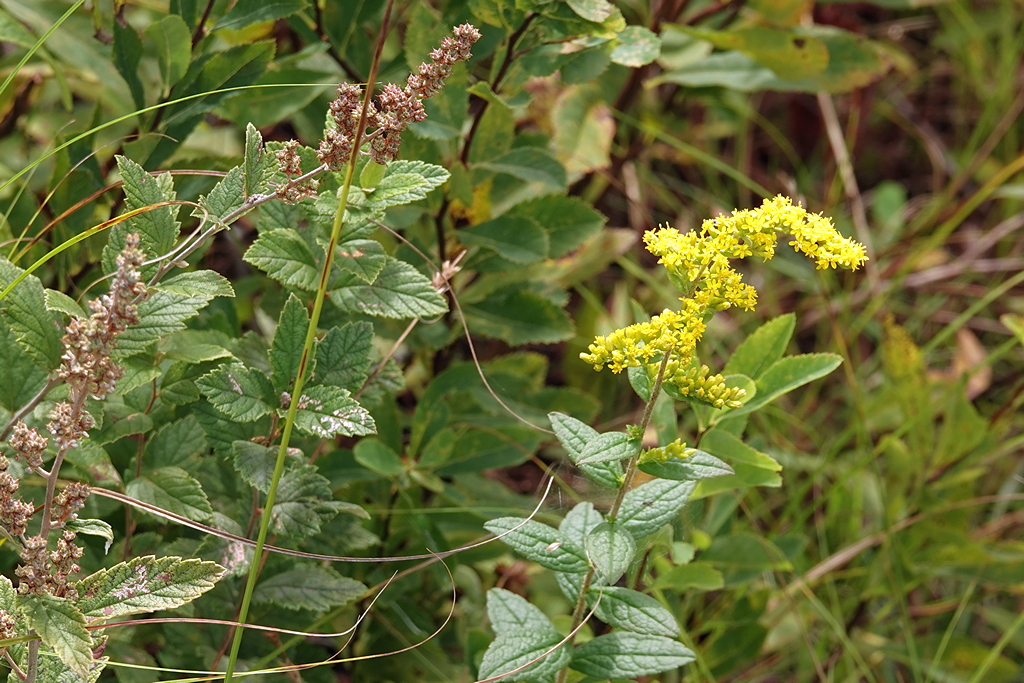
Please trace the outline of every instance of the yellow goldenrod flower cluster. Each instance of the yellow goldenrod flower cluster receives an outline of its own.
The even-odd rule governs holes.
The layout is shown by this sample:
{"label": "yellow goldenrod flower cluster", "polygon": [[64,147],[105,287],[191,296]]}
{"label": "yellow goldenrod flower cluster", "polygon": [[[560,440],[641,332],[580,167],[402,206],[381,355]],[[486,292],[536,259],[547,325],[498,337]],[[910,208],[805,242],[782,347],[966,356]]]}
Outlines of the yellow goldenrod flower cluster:
{"label": "yellow goldenrod flower cluster", "polygon": [[686,443],[677,439],[663,447],[647,449],[641,454],[639,463],[654,462],[664,462],[670,458],[686,459],[695,450],[687,448]]}
{"label": "yellow goldenrod flower cluster", "polygon": [[[717,311],[737,306],[750,311],[756,304],[756,292],[731,265],[730,259],[754,256],[767,260],[773,256],[778,235],[783,232],[793,236],[792,247],[814,259],[819,269],[841,266],[854,270],[868,260],[863,245],[841,235],[826,217],[808,212],[781,195],[764,201],[760,207],[706,220],[700,230],[682,234],[676,229],[667,227],[646,232],[644,238],[647,248],[668,271],[672,283],[688,295],[681,299],[683,306],[679,312],[667,310],[646,323],[639,323],[596,338],[581,358],[599,370],[606,366],[614,372],[657,362],[670,353],[686,368],[704,331],[706,321]],[[740,397],[726,393],[715,396],[726,404]],[[693,392],[709,389],[703,385],[694,385]]]}
{"label": "yellow goldenrod flower cluster", "polygon": [[[724,377],[720,374],[709,375],[710,369],[705,365],[698,366],[692,363],[681,363],[674,358],[667,364],[663,381],[687,399],[704,403],[716,408],[739,408],[742,404],[741,399],[746,396],[746,391],[738,387],[726,387]],[[648,365],[648,371],[653,377],[658,373],[659,365]]]}

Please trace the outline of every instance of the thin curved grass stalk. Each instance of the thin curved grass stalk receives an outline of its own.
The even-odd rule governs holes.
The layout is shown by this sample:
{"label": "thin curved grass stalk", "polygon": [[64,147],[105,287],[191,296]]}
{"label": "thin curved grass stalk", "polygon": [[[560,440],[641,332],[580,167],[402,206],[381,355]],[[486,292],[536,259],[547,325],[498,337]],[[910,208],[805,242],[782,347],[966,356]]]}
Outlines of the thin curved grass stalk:
{"label": "thin curved grass stalk", "polygon": [[28,61],[42,46],[55,31],[76,11],[84,4],[85,0],[78,0],[75,4],[70,7],[36,42],[26,53],[10,73],[0,86],[0,94],[2,94]]}
{"label": "thin curved grass stalk", "polygon": [[[352,153],[349,159],[315,296],[307,332],[291,394],[292,398],[286,416],[277,457],[261,518],[254,555],[247,578],[238,615],[238,621],[244,623],[247,619],[253,593],[261,566],[260,560],[268,533],[274,504],[284,468],[287,452],[312,354],[336,247],[339,242],[349,195],[367,122],[377,72],[394,0],[387,0],[379,36],[362,104],[362,109],[352,142]],[[244,631],[242,627],[235,629],[224,676],[225,683],[231,683]]]}

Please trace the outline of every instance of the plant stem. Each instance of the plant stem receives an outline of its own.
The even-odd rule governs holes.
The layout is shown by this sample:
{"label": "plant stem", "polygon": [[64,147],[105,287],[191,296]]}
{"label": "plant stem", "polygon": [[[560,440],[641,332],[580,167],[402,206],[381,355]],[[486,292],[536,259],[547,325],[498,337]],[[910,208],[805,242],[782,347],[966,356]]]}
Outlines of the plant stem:
{"label": "plant stem", "polygon": [[[660,365],[658,373],[649,398],[646,404],[639,427],[641,433],[645,432],[651,420],[655,403],[660,393],[665,373],[671,354],[667,352]],[[616,497],[606,517],[614,520],[618,513],[635,476],[640,456],[640,450],[629,461],[626,468],[622,485],[620,486]],[[570,633],[576,630],[581,623],[586,609],[586,596],[595,575],[595,569],[591,564],[584,578],[573,613],[572,622],[569,629]],[[565,683],[569,669],[565,667],[559,673],[555,683]],[[568,646],[572,645],[571,641]]]}
{"label": "plant stem", "polygon": [[[242,625],[246,621],[255,585],[262,566],[261,559],[269,530],[270,522],[280,480],[282,476],[289,443],[312,355],[319,321],[327,291],[327,286],[333,263],[333,258],[344,223],[344,215],[366,124],[382,48],[394,1],[388,0],[385,10],[380,34],[366,88],[361,115],[352,144],[352,151],[334,220],[302,352],[281,437],[279,450],[262,515],[253,558],[245,586],[237,621]],[[240,625],[236,628],[225,670],[224,683],[231,683],[245,627]]]}

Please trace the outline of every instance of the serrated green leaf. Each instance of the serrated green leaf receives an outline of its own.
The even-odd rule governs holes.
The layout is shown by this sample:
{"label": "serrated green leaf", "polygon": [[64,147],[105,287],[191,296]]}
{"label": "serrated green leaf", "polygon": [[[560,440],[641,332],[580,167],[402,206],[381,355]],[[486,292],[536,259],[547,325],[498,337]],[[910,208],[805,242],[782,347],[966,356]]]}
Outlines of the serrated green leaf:
{"label": "serrated green leaf", "polygon": [[581,550],[572,545],[559,531],[547,525],[531,520],[514,517],[505,517],[492,520],[484,524],[485,529],[497,535],[502,534],[501,540],[528,559],[554,571],[576,573],[585,572],[588,566],[586,558]]}
{"label": "serrated green leaf", "polygon": [[212,508],[200,483],[180,467],[164,467],[147,473],[129,482],[124,492],[130,497],[156,506],[195,521],[206,522],[212,517]]}
{"label": "serrated green leaf", "polygon": [[265,494],[269,489],[277,458],[278,449],[266,446],[249,441],[237,440],[232,443],[232,460],[236,470],[246,483]]}
{"label": "serrated green leaf", "polygon": [[338,387],[328,386],[311,386],[304,390],[295,418],[295,427],[304,433],[325,438],[341,435],[350,436],[372,434],[376,428],[374,421],[367,410],[349,396],[349,392]]}
{"label": "serrated green leaf", "polygon": [[378,241],[367,239],[350,239],[339,244],[335,251],[334,266],[344,272],[353,274],[366,283],[372,284],[380,274],[387,262],[387,255],[382,245]]}
{"label": "serrated green leaf", "polygon": [[271,277],[286,285],[294,286],[307,291],[315,291],[320,276],[315,257],[307,244],[296,231],[289,229],[281,229],[263,233],[250,247],[243,258],[247,262],[261,269]]}
{"label": "serrated green leaf", "polygon": [[332,500],[332,492],[329,481],[317,472],[315,466],[304,465],[287,470],[280,480],[277,499],[271,514],[274,531],[290,538],[301,538],[319,533],[322,524],[334,517],[338,512],[343,511],[365,516],[365,512],[358,505]]}
{"label": "serrated green leaf", "polygon": [[15,334],[2,316],[0,316],[0,367],[4,368],[4,381],[0,383],[0,406],[13,413],[27,403],[46,385],[48,372],[39,366],[28,353],[17,341]]}
{"label": "serrated green leaf", "polygon": [[449,172],[442,166],[417,160],[396,160],[387,165],[387,175],[412,174],[420,176],[427,192],[444,184],[450,177]]}
{"label": "serrated green leaf", "polygon": [[211,270],[199,270],[180,273],[155,285],[155,289],[192,298],[203,298],[211,300],[217,297],[234,297],[235,293],[231,284],[223,275]]}
{"label": "serrated green leaf", "polygon": [[143,466],[152,469],[170,466],[184,467],[207,450],[208,446],[201,424],[194,415],[190,414],[179,420],[166,424],[153,434],[146,444],[143,461]]}
{"label": "serrated green leaf", "polygon": [[842,358],[835,354],[817,353],[785,357],[774,364],[756,381],[757,393],[751,400],[728,414],[729,418],[757,410],[780,396],[814,380],[828,375],[842,363]]}
{"label": "serrated green leaf", "polygon": [[595,614],[603,621],[613,626],[635,633],[675,638],[679,636],[680,630],[673,614],[654,598],[634,590],[623,587],[610,586],[601,588],[591,588],[588,593],[588,599],[592,606],[596,604]]}
{"label": "serrated green leaf", "polygon": [[655,532],[678,515],[696,486],[696,481],[680,482],[658,479],[646,483],[629,491],[624,497],[617,522],[634,536],[637,541]]}
{"label": "serrated green leaf", "polygon": [[50,289],[44,289],[45,303],[47,310],[62,312],[72,317],[83,318],[83,319],[91,317],[79,303],[62,292]]}
{"label": "serrated green leaf", "polygon": [[271,377],[275,388],[279,393],[291,387],[296,378],[309,326],[309,317],[306,307],[293,293],[287,300],[280,316],[269,355],[272,372]]}
{"label": "serrated green leaf", "polygon": [[[587,443],[598,435],[597,431],[577,419],[561,413],[553,412],[548,415],[556,435],[572,460],[577,462]],[[609,461],[602,463],[583,465],[578,465],[583,472],[599,483],[612,488],[618,488],[623,484],[624,474],[621,463],[617,461]]]}
{"label": "serrated green leaf", "polygon": [[631,458],[639,453],[641,448],[641,441],[625,432],[611,432],[600,434],[589,441],[579,455],[578,464],[590,464],[613,461],[619,461]]}
{"label": "serrated green leaf", "polygon": [[344,312],[357,313],[386,318],[427,318],[440,315],[447,311],[446,301],[433,287],[430,280],[409,264],[389,256],[377,279],[371,284],[364,283],[353,274],[339,280],[331,294],[331,301]]}
{"label": "serrated green leaf", "polygon": [[368,438],[360,441],[353,449],[353,457],[359,464],[376,473],[389,477],[396,477],[405,472],[405,468],[398,453],[377,438]]}
{"label": "serrated green leaf", "polygon": [[[408,162],[400,167],[395,164],[389,165],[387,174],[373,190],[365,192],[366,202],[376,209],[406,204],[426,198],[429,192],[447,180],[449,174],[443,168],[427,164],[417,167]],[[430,172],[431,176],[423,175]]]}
{"label": "serrated green leaf", "polygon": [[731,356],[723,369],[722,374],[740,374],[756,380],[782,357],[795,329],[795,315],[790,313],[779,316],[761,325],[742,342]]}
{"label": "serrated green leaf", "polygon": [[704,40],[721,49],[736,50],[748,56],[761,65],[771,70],[781,78],[791,80],[798,80],[815,76],[824,70],[829,64],[829,51],[822,41],[797,31],[760,26],[746,26],[720,31],[698,28],[685,28],[686,32],[700,40]]}
{"label": "serrated green leaf", "polygon": [[551,299],[535,291],[529,283],[505,286],[492,292],[482,301],[462,305],[472,333],[504,340],[513,346],[531,343],[554,343],[571,338],[575,332],[572,321],[563,309],[553,303]]}
{"label": "serrated green leaf", "polygon": [[371,191],[377,187],[387,171],[387,166],[383,164],[379,164],[369,160],[364,166],[360,174],[359,181],[359,186],[365,191]]}
{"label": "serrated green leaf", "polygon": [[256,23],[271,21],[287,17],[306,8],[309,4],[304,0],[238,0],[231,10],[215,24],[212,30],[228,29],[237,30]]}
{"label": "serrated green leaf", "polygon": [[654,588],[663,588],[681,592],[687,590],[694,589],[703,591],[718,590],[724,587],[724,578],[718,570],[703,562],[693,562],[674,568],[659,576],[653,585]]}
{"label": "serrated green leaf", "polygon": [[694,481],[734,474],[734,470],[724,462],[708,453],[698,450],[694,450],[685,458],[669,458],[664,461],[651,461],[639,464],[639,469],[644,472],[660,478],[680,481]]}
{"label": "serrated green leaf", "polygon": [[492,250],[504,258],[519,264],[527,264],[539,261],[547,257],[548,251],[548,236],[539,223],[531,217],[523,216],[510,216],[506,215],[457,231],[458,238],[463,244],[485,247]]}
{"label": "serrated green leaf", "polygon": [[193,210],[192,215],[198,218],[222,223],[229,214],[243,205],[245,200],[243,170],[239,165],[228,171],[227,175],[220,180],[207,195],[201,197],[199,201],[200,207]]}
{"label": "serrated green leaf", "polygon": [[492,160],[478,163],[474,166],[490,171],[507,174],[526,182],[536,182],[559,191],[565,190],[567,183],[565,168],[544,149],[532,147],[521,147],[512,150]]}
{"label": "serrated green leaf", "polygon": [[604,21],[610,17],[615,8],[609,0],[567,0],[567,4],[578,16],[591,22],[600,23]]}
{"label": "serrated green leaf", "polygon": [[[8,326],[19,344],[39,367],[47,371],[51,370],[59,364],[63,348],[61,341],[63,325],[59,315],[46,309],[44,289],[39,279],[30,274],[16,286],[3,300],[0,309]],[[0,257],[0,289],[9,286],[24,270]]]}
{"label": "serrated green leaf", "polygon": [[117,382],[113,396],[124,396],[140,386],[151,383],[162,375],[161,369],[155,363],[155,359],[150,355],[132,357],[121,363],[125,371],[124,376]]}
{"label": "serrated green leaf", "polygon": [[316,348],[316,362],[312,381],[320,385],[337,386],[353,392],[358,390],[365,382],[370,363],[369,354],[372,349],[373,328],[370,323],[363,321],[347,323],[344,327],[333,327],[323,339],[318,342]]}
{"label": "serrated green leaf", "polygon": [[115,21],[113,25],[113,64],[128,86],[136,108],[141,109],[146,106],[143,86],[138,74],[138,68],[142,55],[142,44],[138,34],[130,25]]}
{"label": "serrated green leaf", "polygon": [[87,679],[93,663],[91,637],[85,627],[85,619],[79,608],[68,600],[50,595],[30,595],[18,595],[16,600],[19,611],[25,616],[28,626],[38,634],[43,643],[52,648],[62,662],[83,679]]}
{"label": "serrated green leaf", "polygon": [[315,566],[302,566],[261,580],[254,590],[252,598],[256,604],[272,604],[291,610],[305,609],[322,612],[332,607],[348,604],[362,597],[367,591],[367,587],[358,581],[342,576],[333,569]]}
{"label": "serrated green leaf", "polygon": [[595,528],[605,522],[602,514],[594,508],[592,503],[584,501],[573,507],[560,524],[558,531],[577,547],[584,547],[587,536]]}
{"label": "serrated green leaf", "polygon": [[9,578],[5,576],[0,575],[0,608],[10,614],[15,612],[17,592]]}
{"label": "serrated green leaf", "polygon": [[215,370],[199,378],[196,383],[200,390],[217,409],[235,419],[244,422],[251,422],[273,411],[275,407],[271,404],[273,389],[269,378],[260,373],[250,370],[237,362],[220,366]]}
{"label": "serrated green leaf", "polygon": [[84,475],[93,483],[104,486],[120,488],[122,484],[121,478],[111,462],[108,453],[91,438],[80,442],[77,447],[71,449],[67,452],[66,461],[74,465],[80,473]]}
{"label": "serrated green leaf", "polygon": [[632,535],[618,524],[614,523],[604,522],[593,529],[587,536],[585,540],[585,549],[588,559],[604,583],[613,584],[618,581],[628,568],[636,552],[636,544]]}
{"label": "serrated green leaf", "polygon": [[548,195],[515,205],[503,216],[532,218],[547,232],[549,242],[547,257],[553,259],[563,257],[599,231],[606,221],[604,216],[579,198],[560,195]]}
{"label": "serrated green leaf", "polygon": [[549,618],[538,608],[522,597],[510,591],[499,588],[493,588],[487,591],[486,604],[487,614],[496,635],[500,635],[513,632],[527,630],[539,632],[548,631],[554,633],[555,629]]}
{"label": "serrated green leaf", "polygon": [[279,165],[275,156],[269,153],[264,146],[261,134],[252,123],[248,123],[246,127],[245,146],[243,166],[243,194],[246,199],[258,194],[266,193],[271,189],[269,182]]}
{"label": "serrated green leaf", "polygon": [[628,67],[635,68],[651,63],[660,56],[661,48],[661,42],[658,36],[648,29],[641,26],[629,26],[618,33],[617,37],[620,42],[611,52],[611,61]]}
{"label": "serrated green leaf", "polygon": [[[485,652],[479,668],[478,674],[481,679],[490,679],[523,667],[507,679],[532,682],[550,681],[555,674],[569,663],[571,650],[563,646],[552,652],[548,652],[556,647],[561,639],[557,632],[542,632],[523,630],[499,635]],[[541,660],[529,666],[525,666],[535,660]]]}
{"label": "serrated green leaf", "polygon": [[74,519],[66,522],[65,528],[77,534],[81,534],[101,537],[105,539],[104,552],[108,552],[114,541],[113,530],[110,524],[102,520],[94,519]]}
{"label": "serrated green leaf", "polygon": [[206,295],[188,296],[167,291],[158,291],[153,293],[144,301],[138,305],[140,324],[127,328],[117,339],[117,345],[113,354],[114,358],[123,359],[144,351],[150,344],[175,332],[185,328],[185,321],[197,315],[198,311],[207,305],[210,300]]}
{"label": "serrated green leaf", "polygon": [[[137,233],[140,238],[140,248],[149,259],[169,253],[173,248],[178,237],[179,225],[176,219],[179,207],[172,205],[144,211],[111,228],[108,243],[103,251],[103,267],[105,272],[114,273],[117,269],[116,259],[125,246],[126,235]],[[151,175],[141,166],[128,158],[117,155],[118,170],[122,180],[126,212],[151,206],[158,203],[174,200],[176,196],[171,175],[167,173]],[[144,278],[148,278],[159,266],[154,263],[140,268]]]}
{"label": "serrated green leaf", "polygon": [[628,679],[661,673],[685,665],[695,660],[694,653],[677,641],[663,637],[622,631],[600,636],[589,641],[578,647],[573,656],[571,668],[599,679],[619,678]]}
{"label": "serrated green leaf", "polygon": [[[184,329],[160,339],[157,344],[157,353],[170,360],[179,361],[189,364],[197,364],[223,358],[233,358],[232,354],[224,345],[217,343],[209,343],[213,336],[204,331]],[[197,391],[194,398],[198,398]]]}
{"label": "serrated green leaf", "polygon": [[192,601],[213,587],[224,574],[224,569],[215,563],[177,557],[141,556],[99,571],[79,581],[77,585],[79,596],[78,604],[85,616],[97,618],[109,618],[175,608]]}
{"label": "serrated green leaf", "polygon": [[163,87],[162,92],[166,94],[186,73],[191,55],[191,32],[183,19],[175,14],[171,14],[153,23],[145,29],[145,35],[156,44],[157,59]]}

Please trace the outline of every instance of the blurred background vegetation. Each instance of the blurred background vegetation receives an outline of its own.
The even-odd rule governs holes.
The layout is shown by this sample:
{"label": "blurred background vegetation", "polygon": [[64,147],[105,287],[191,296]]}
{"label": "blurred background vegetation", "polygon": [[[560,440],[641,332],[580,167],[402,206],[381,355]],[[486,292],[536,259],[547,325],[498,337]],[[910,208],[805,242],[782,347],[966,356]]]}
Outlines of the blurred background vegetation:
{"label": "blurred background vegetation", "polygon": [[[473,22],[484,36],[405,141],[401,157],[443,164],[453,175],[442,191],[390,215],[388,223],[439,263],[470,247],[456,290],[478,353],[497,389],[531,420],[560,408],[609,430],[635,420],[639,403],[623,376],[595,372],[577,358],[592,338],[673,304],[673,292],[638,238],[663,222],[685,231],[709,217],[781,192],[833,217],[841,231],[867,243],[872,261],[854,275],[820,271],[784,250],[771,263],[746,265],[761,298],[757,311],[718,315],[706,338],[702,361],[717,369],[746,334],[777,314],[796,312],[795,349],[840,353],[842,369],[757,413],[748,431],[752,444],[783,466],[752,466],[690,504],[674,527],[659,534],[645,559],[655,595],[674,610],[699,661],[661,681],[1007,682],[1024,680],[1024,418],[1024,252],[1024,9],[1019,0],[816,2],[809,0],[452,0],[398,0],[385,42],[380,80],[400,82],[455,23]],[[175,169],[179,198],[194,199],[215,181],[191,171],[225,171],[241,158],[245,124],[253,122],[268,140],[318,141],[335,82],[366,80],[384,9],[379,0],[122,1],[1,0],[0,180],[0,243],[25,266],[62,241],[120,212],[113,155],[125,154],[150,170]],[[479,384],[457,314],[415,329],[396,356],[391,390],[373,411],[384,444],[402,458],[398,465],[347,442],[325,444],[316,462],[338,498],[366,506],[372,520],[328,532],[303,546],[323,552],[398,555],[453,547],[480,537],[486,519],[531,509],[546,466],[556,463],[559,482],[540,515],[555,518],[580,497],[595,498],[550,440],[507,416]],[[569,607],[550,578],[497,543],[449,558],[456,589],[453,619],[434,639],[402,655],[303,671],[308,680],[471,680],[488,636],[482,594],[494,584],[526,595],[548,613],[565,615]],[[388,588],[343,654],[362,655],[406,648],[428,637],[452,609],[451,578],[440,564],[428,562]],[[240,259],[257,229],[245,218],[201,253],[201,264],[230,277],[239,297],[215,302],[189,326],[234,337],[271,331],[288,293]],[[113,660],[191,669],[211,667],[222,636],[183,626],[149,627],[114,636],[106,652]],[[56,257],[41,274],[46,285],[77,298],[100,277],[101,234]],[[337,648],[332,643],[252,635],[243,652],[250,666],[321,660]],[[340,629],[351,623],[357,604],[326,610],[263,610],[254,618],[283,627]],[[146,519],[133,541],[135,553],[194,550],[199,536]],[[413,564],[334,566],[370,586]],[[230,615],[237,584],[198,602],[196,613]],[[381,350],[400,337],[405,324],[373,321]],[[114,667],[120,683],[149,683],[157,674]],[[383,234],[386,248],[417,264],[414,252]],[[96,504],[95,514],[123,527],[122,512]],[[21,59],[51,29],[42,48]]]}

